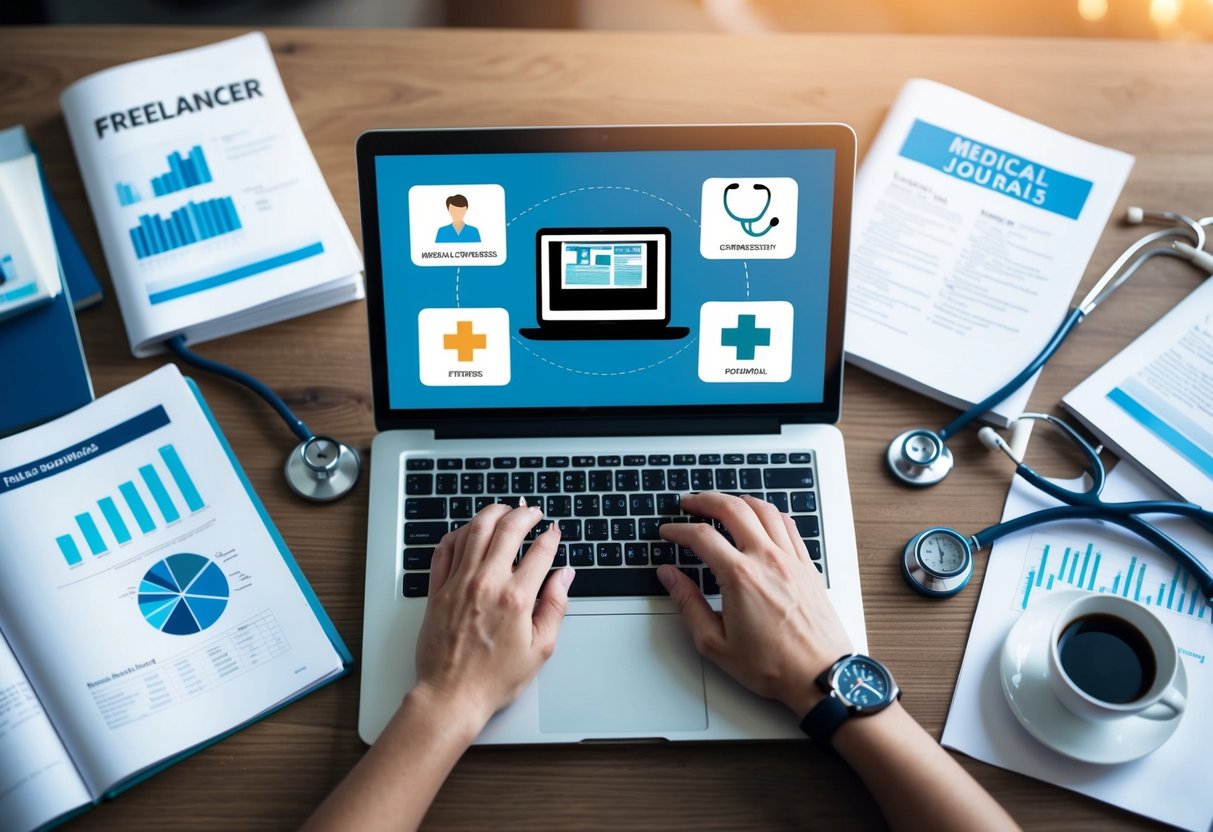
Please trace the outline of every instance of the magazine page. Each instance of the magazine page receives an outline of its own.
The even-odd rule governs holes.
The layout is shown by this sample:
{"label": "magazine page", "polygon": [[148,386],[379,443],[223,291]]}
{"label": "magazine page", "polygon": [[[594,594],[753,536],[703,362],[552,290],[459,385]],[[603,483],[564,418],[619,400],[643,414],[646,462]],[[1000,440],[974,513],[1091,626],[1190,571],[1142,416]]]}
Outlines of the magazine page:
{"label": "magazine page", "polygon": [[1213,281],[1207,280],[1137,339],[1064,397],[1062,404],[1091,429],[1102,442],[1145,469],[1160,484],[1188,501],[1213,508]]}
{"label": "magazine page", "polygon": [[91,803],[91,798],[67,751],[51,723],[29,681],[4,638],[0,635],[0,816],[6,829],[24,831],[38,828],[60,816]]}
{"label": "magazine page", "polygon": [[240,725],[342,670],[342,662],[197,401],[175,366],[169,365],[60,419],[0,443],[0,514],[6,557],[0,559],[0,625],[93,794],[100,794],[128,776]]}
{"label": "magazine page", "polygon": [[346,300],[362,296],[361,258],[298,123],[264,34],[254,33],[217,44],[119,66],[76,82],[61,95],[65,118],[123,314],[132,351],[140,356],[156,351],[156,343],[181,332],[194,342],[207,337],[200,325],[245,310],[269,306],[287,296],[338,281],[351,288]]}
{"label": "magazine page", "polygon": [[[846,337],[848,359],[872,372],[962,409],[985,398],[1032,361],[1061,322],[1132,166],[1134,157],[1078,139],[1014,114],[965,93],[931,81],[911,80],[903,87],[857,174]],[[1034,379],[986,415],[1005,426],[1025,409]]]}

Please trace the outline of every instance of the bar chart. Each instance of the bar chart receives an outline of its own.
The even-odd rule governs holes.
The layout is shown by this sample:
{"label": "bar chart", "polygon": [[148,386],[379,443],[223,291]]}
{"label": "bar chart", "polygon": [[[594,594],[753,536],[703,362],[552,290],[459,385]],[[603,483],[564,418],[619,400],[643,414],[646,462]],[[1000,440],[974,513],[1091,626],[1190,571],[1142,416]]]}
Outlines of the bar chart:
{"label": "bar chart", "polygon": [[[185,155],[175,150],[164,158],[169,170],[153,175],[148,182],[153,196],[158,197],[212,182],[213,177],[203,149],[200,145],[194,145]],[[143,198],[142,192],[131,182],[120,181],[114,184],[120,206],[127,206],[140,202]]]}
{"label": "bar chart", "polygon": [[155,196],[160,196],[211,182],[212,176],[201,145],[195,145],[184,158],[179,152],[173,152],[166,157],[170,170],[152,178],[151,185]]}
{"label": "bar chart", "polygon": [[168,443],[158,449],[158,459],[138,467],[136,475],[117,485],[114,493],[99,498],[93,506],[73,516],[73,528],[55,538],[56,546],[70,568],[82,564],[86,552],[92,556],[100,556],[135,539],[180,520],[184,512],[193,513],[205,508],[206,504],[174,446]]}
{"label": "bar chart", "polygon": [[11,254],[5,254],[0,257],[0,285],[10,281],[16,277],[15,266],[13,262],[13,258]]}
{"label": "bar chart", "polygon": [[124,207],[141,201],[142,197],[138,190],[130,183],[124,182],[118,182],[115,186],[118,198],[119,204]]}
{"label": "bar chart", "polygon": [[1026,610],[1033,596],[1052,591],[1077,589],[1121,596],[1155,610],[1165,610],[1175,614],[1200,620],[1211,614],[1194,579],[1176,565],[1168,563],[1164,569],[1159,566],[1162,561],[1160,556],[1104,551],[1102,545],[1091,542],[1068,545],[1051,542],[1039,543],[1034,540],[1024,564],[1024,571],[1017,590],[1015,606]]}
{"label": "bar chart", "polygon": [[130,236],[137,258],[143,259],[195,243],[239,230],[242,224],[231,196],[222,196],[200,202],[192,200],[172,212],[167,219],[158,214],[142,214],[139,218],[139,225],[130,229]]}

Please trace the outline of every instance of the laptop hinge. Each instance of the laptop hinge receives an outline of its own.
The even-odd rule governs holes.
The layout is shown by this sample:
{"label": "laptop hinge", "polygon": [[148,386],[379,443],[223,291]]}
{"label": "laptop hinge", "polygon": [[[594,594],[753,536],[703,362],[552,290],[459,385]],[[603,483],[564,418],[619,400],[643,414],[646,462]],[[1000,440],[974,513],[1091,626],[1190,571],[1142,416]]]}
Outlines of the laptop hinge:
{"label": "laptop hinge", "polygon": [[609,436],[779,434],[784,423],[799,420],[777,417],[685,417],[625,419],[617,418],[605,419],[599,418],[548,420],[484,420],[473,423],[449,423],[432,428],[437,439],[486,438]]}

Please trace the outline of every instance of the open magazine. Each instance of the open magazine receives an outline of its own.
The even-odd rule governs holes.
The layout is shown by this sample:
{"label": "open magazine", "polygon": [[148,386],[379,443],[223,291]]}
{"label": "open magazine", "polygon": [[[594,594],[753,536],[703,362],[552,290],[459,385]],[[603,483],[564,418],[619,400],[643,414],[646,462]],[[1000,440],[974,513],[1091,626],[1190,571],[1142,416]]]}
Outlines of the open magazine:
{"label": "open magazine", "polygon": [[182,332],[194,344],[364,297],[361,257],[299,126],[264,35],[257,32],[217,44],[114,67],[78,81],[65,90],[60,101],[135,356],[157,352],[159,343]]}
{"label": "open magazine", "polygon": [[0,762],[0,827],[26,831],[83,809],[343,674],[352,659],[256,496],[196,390],[170,365],[55,421],[0,442]]}

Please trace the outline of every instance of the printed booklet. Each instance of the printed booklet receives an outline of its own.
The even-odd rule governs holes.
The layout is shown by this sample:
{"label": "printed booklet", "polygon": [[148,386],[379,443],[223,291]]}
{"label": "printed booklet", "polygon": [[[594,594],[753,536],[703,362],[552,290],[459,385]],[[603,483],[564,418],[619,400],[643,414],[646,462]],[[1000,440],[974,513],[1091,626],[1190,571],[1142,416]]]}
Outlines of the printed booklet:
{"label": "printed booklet", "polygon": [[216,44],[111,68],[74,83],[61,95],[62,108],[135,356],[159,352],[159,343],[182,332],[190,344],[210,340],[364,297],[361,257],[296,119],[264,34],[254,33]]}
{"label": "printed booklet", "polygon": [[31,830],[78,812],[344,674],[352,658],[270,520],[196,389],[170,364],[55,421],[0,441],[0,750],[0,825],[7,830]]}

